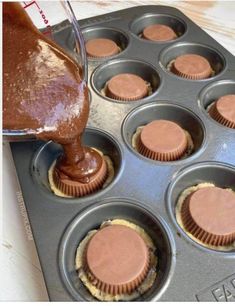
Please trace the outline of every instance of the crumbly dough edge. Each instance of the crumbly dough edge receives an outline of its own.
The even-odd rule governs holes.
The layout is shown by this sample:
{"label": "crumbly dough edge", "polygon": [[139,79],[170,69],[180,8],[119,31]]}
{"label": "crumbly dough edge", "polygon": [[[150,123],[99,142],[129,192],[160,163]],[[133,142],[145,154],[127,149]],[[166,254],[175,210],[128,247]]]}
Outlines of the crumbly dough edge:
{"label": "crumbly dough edge", "polygon": [[[103,189],[109,185],[113,179],[114,177],[114,166],[112,161],[110,157],[106,155],[104,155],[101,151],[97,149],[92,147],[92,149],[93,149],[99,153],[104,159],[106,162],[108,169],[108,176],[103,185],[102,188]],[[56,164],[56,159],[51,165],[48,171],[48,178],[50,187],[54,194],[61,197],[68,198],[75,198],[75,197],[67,195],[60,191],[55,185],[53,178],[53,174],[54,168]]]}
{"label": "crumbly dough edge", "polygon": [[[191,233],[187,231],[183,224],[181,216],[181,212],[182,206],[185,200],[191,193],[203,188],[210,187],[214,187],[216,186],[212,183],[206,182],[205,183],[201,183],[197,185],[186,188],[180,195],[175,208],[175,213],[177,222],[179,225],[190,238],[199,244],[203,246],[214,250],[223,251],[230,251],[235,249],[235,241],[231,244],[227,246],[215,246],[207,244],[206,244],[202,242],[191,234]],[[229,188],[225,188],[228,190],[233,191],[233,190]]]}
{"label": "crumbly dough edge", "polygon": [[107,226],[116,224],[123,225],[127,226],[135,230],[143,239],[148,247],[150,251],[150,269],[145,279],[139,287],[130,295],[126,294],[120,294],[113,296],[113,295],[102,292],[98,289],[90,282],[85,273],[83,269],[83,260],[84,252],[86,248],[87,244],[92,237],[98,230],[93,230],[89,232],[85,238],[81,241],[77,249],[75,263],[76,269],[78,272],[79,277],[83,283],[94,297],[101,301],[129,301],[135,299],[139,297],[149,289],[151,288],[155,280],[157,275],[156,270],[157,262],[157,258],[154,253],[156,249],[152,240],[146,232],[142,228],[137,225],[125,220],[121,219],[116,219],[114,220],[110,220],[106,221],[101,224],[100,228]]}

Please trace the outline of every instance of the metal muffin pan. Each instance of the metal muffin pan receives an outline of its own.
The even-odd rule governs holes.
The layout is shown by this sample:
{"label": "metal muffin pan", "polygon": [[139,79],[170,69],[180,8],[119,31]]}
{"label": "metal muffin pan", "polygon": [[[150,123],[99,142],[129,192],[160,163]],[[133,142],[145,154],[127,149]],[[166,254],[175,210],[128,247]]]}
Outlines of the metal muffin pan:
{"label": "metal muffin pan", "polygon": [[[76,247],[89,230],[99,227],[101,221],[121,217],[142,226],[155,242],[159,259],[158,276],[153,287],[138,300],[185,301],[196,301],[235,300],[235,250],[229,252],[213,251],[200,246],[186,235],[177,224],[175,220],[174,209],[177,198],[183,189],[205,180],[209,180],[223,187],[235,188],[235,130],[221,126],[207,115],[206,108],[213,100],[224,94],[234,93],[235,75],[235,59],[232,55],[177,9],[163,6],[141,6],[79,21],[85,37],[101,37],[120,38],[119,32],[126,43],[124,51],[114,57],[89,61],[89,84],[91,95],[90,114],[87,128],[84,137],[85,144],[95,146],[111,156],[115,169],[115,178],[111,184],[95,194],[83,198],[67,199],[56,196],[50,192],[47,177],[47,171],[51,163],[61,152],[61,147],[51,142],[46,143],[39,141],[12,143],[11,147],[46,284],[50,299],[56,301],[89,301],[94,299],[76,276],[74,263]],[[157,118],[163,118],[173,120],[189,131],[195,143],[195,152],[187,158],[174,162],[156,162],[143,157],[131,149],[130,140],[137,126]],[[141,100],[129,102],[119,102],[102,96],[99,91],[108,78],[122,71],[137,73],[155,86],[153,94]],[[166,62],[176,55],[191,51],[207,56],[219,73],[205,80],[193,81],[177,77],[165,69]],[[159,21],[173,27],[181,34],[174,40],[161,43],[150,42],[138,36],[144,27]],[[74,48],[70,27],[64,22],[55,26],[55,40],[71,52]]]}

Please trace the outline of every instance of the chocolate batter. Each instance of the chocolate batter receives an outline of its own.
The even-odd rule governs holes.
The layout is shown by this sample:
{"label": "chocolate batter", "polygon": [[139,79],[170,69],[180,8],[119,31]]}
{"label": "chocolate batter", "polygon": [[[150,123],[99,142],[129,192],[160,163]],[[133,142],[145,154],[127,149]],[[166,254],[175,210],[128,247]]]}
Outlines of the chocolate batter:
{"label": "chocolate batter", "polygon": [[52,140],[62,145],[64,149],[64,155],[57,161],[56,168],[63,176],[67,176],[73,180],[80,182],[88,182],[100,169],[102,162],[102,157],[95,151],[89,148],[81,146],[81,136],[87,123],[89,111],[88,94],[86,83],[81,78],[81,72],[80,68],[76,62],[58,46],[40,33],[19,3],[4,3],[3,5],[3,127],[4,129],[23,130],[30,134],[35,134],[38,139],[46,140]]}

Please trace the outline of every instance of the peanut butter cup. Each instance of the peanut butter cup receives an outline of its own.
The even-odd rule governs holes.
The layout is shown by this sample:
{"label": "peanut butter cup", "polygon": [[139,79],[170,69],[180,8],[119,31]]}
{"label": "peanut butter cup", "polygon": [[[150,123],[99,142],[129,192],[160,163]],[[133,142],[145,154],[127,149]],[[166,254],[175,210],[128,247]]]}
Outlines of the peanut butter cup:
{"label": "peanut butter cup", "polygon": [[153,41],[167,41],[175,39],[177,36],[173,29],[171,27],[161,24],[154,24],[147,27],[143,30],[143,38]]}
{"label": "peanut butter cup", "polygon": [[207,187],[196,190],[186,197],[182,205],[181,214],[183,224],[186,230],[203,243],[207,245],[218,246],[225,246],[231,244],[235,239],[235,194],[230,190],[224,189],[217,187]]}
{"label": "peanut butter cup", "polygon": [[129,294],[139,286],[143,281],[148,273],[150,260],[148,248],[142,237],[134,230],[129,227],[122,225],[110,225],[98,230],[90,240],[87,246],[85,257],[87,274],[90,280],[97,288],[106,293],[114,295],[127,293]]}
{"label": "peanut butter cup", "polygon": [[[53,172],[52,176],[53,178],[53,182],[55,186],[61,193],[71,197],[81,197],[92,193],[101,189],[108,175],[108,168],[105,159],[97,151],[87,147],[84,147],[85,155],[84,159],[77,164],[77,169],[73,171],[74,177],[72,177],[66,173],[66,167],[69,173],[70,164],[63,167],[58,166],[59,160],[52,170]],[[97,159],[99,164],[96,172],[91,173],[93,169],[88,170],[85,176],[81,176],[80,170],[84,168],[90,168],[86,164],[88,160],[92,164],[97,163]],[[90,156],[92,156],[92,160],[90,160]]]}
{"label": "peanut butter cup", "polygon": [[227,127],[235,129],[235,95],[226,95],[221,97],[210,107],[209,112],[210,116],[215,120],[221,124]]}
{"label": "peanut butter cup", "polygon": [[107,82],[106,87],[106,96],[107,96],[113,99],[126,101],[130,101],[142,99],[148,95],[148,86],[146,82],[142,78],[137,75],[128,73],[122,73],[124,74],[119,74],[113,77]]}
{"label": "peanut butter cup", "polygon": [[90,57],[96,58],[109,57],[117,54],[120,52],[120,48],[118,46],[113,40],[105,38],[94,38],[96,39],[91,39],[87,41],[85,46],[86,48],[87,55]]}
{"label": "peanut butter cup", "polygon": [[187,149],[187,137],[185,132],[179,125],[174,122],[166,120],[155,120],[144,126],[139,136],[139,139],[137,143],[137,151],[144,156],[154,160],[165,161],[171,161],[179,159],[182,157]]}
{"label": "peanut butter cup", "polygon": [[183,54],[185,55],[178,56],[174,61],[172,64],[171,68],[171,72],[179,76],[187,79],[198,80],[209,78],[212,74],[212,69],[207,59],[202,56],[195,54]]}

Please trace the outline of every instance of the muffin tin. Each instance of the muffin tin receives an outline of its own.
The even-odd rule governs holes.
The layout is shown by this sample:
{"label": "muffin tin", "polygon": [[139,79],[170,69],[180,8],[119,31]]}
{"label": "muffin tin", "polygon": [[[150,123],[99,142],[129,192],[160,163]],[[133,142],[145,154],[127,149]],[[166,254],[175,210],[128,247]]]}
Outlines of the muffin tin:
{"label": "muffin tin", "polygon": [[[58,197],[51,192],[48,183],[47,172],[52,162],[61,152],[61,147],[53,142],[46,143],[38,141],[11,143],[11,147],[46,284],[50,299],[56,301],[90,301],[95,300],[81,282],[75,270],[75,253],[78,245],[90,229],[98,228],[103,221],[118,218],[126,219],[143,227],[156,244],[159,263],[157,267],[158,275],[153,287],[138,300],[185,301],[235,301],[235,249],[229,252],[211,250],[198,244],[187,236],[176,222],[174,209],[180,193],[186,188],[204,181],[209,181],[221,187],[229,187],[235,190],[235,130],[224,127],[210,118],[206,111],[207,106],[221,95],[235,93],[235,57],[215,41],[177,9],[163,6],[141,6],[79,21],[83,31],[85,39],[101,37],[112,38],[122,48],[122,52],[110,58],[98,59],[89,59],[89,84],[91,100],[89,122],[83,137],[84,143],[99,149],[112,158],[114,164],[115,176],[111,184],[97,193],[81,198],[67,199]],[[142,156],[131,147],[131,138],[137,127],[155,119],[173,120],[191,133],[195,146],[193,154],[181,160],[170,162],[161,162],[150,160]],[[123,72],[129,72],[139,75],[149,82],[153,90],[152,94],[141,100],[129,102],[117,101],[103,96],[100,91],[110,77]],[[206,56],[215,71],[215,76],[204,80],[194,81],[181,78],[168,71],[167,65],[175,56],[191,52]],[[161,23],[171,26],[178,34],[178,39],[166,42],[155,42],[142,39],[140,35],[143,28],[154,23]],[[54,26],[55,40],[70,51],[74,49],[71,30],[66,22]]]}

